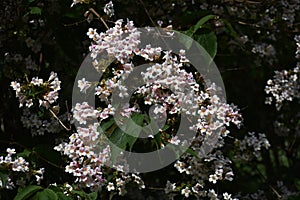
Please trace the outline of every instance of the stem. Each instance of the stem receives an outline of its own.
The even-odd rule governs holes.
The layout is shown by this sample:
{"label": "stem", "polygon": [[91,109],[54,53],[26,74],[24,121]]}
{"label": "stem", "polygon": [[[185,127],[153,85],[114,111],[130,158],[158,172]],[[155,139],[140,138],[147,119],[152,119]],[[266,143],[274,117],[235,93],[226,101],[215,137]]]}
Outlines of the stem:
{"label": "stem", "polygon": [[107,29],[109,29],[108,25],[106,23],[102,17],[92,8],[90,8],[89,11],[96,15],[98,18],[99,19],[100,19],[106,28]]}
{"label": "stem", "polygon": [[152,190],[156,190],[163,191],[164,189],[165,188],[160,188],[152,187],[148,187],[146,188]]}
{"label": "stem", "polygon": [[145,11],[145,12],[147,15],[149,19],[155,28],[156,25],[152,18],[151,17],[143,1],[144,0],[139,0],[139,1],[142,5]]}
{"label": "stem", "polygon": [[62,127],[68,131],[72,130],[70,129],[72,128],[67,128],[63,123],[52,110],[50,107],[49,110],[55,119],[58,120],[58,121]]}
{"label": "stem", "polygon": [[66,27],[72,26],[76,25],[76,26],[88,20],[85,19],[83,20],[69,24],[62,24]]}

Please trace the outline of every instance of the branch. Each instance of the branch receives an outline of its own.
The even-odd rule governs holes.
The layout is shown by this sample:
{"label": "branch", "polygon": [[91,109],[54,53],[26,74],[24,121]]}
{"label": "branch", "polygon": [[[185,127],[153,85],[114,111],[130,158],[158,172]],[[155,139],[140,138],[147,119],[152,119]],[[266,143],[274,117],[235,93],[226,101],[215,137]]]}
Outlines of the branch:
{"label": "branch", "polygon": [[89,11],[96,15],[98,18],[99,19],[100,19],[106,28],[107,29],[109,29],[108,25],[106,23],[102,17],[92,8],[90,8]]}
{"label": "branch", "polygon": [[58,120],[58,121],[62,127],[68,131],[72,130],[70,129],[72,128],[67,128],[63,123],[52,110],[50,107],[49,110],[55,119]]}

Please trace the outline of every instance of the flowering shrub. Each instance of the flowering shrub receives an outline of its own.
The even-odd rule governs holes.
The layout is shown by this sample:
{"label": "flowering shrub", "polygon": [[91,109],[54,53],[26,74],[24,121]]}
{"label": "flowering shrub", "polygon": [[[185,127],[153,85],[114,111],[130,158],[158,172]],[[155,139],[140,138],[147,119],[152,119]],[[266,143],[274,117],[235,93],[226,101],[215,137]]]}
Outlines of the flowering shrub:
{"label": "flowering shrub", "polygon": [[[0,155],[0,199],[144,199],[148,198],[173,199],[299,199],[300,179],[296,178],[299,156],[299,69],[300,41],[298,34],[300,1],[282,1],[275,7],[270,0],[265,2],[255,1],[137,1],[137,6],[125,1],[104,2],[75,0],[70,2],[48,1],[43,2],[28,0],[23,3],[7,0],[3,2],[5,10],[1,10],[0,43],[1,47],[1,71],[0,76],[3,107],[0,113],[0,152],[6,152]],[[226,87],[227,99],[221,85],[197,69],[209,66],[206,71],[213,71],[212,59],[217,63]],[[161,38],[166,44],[169,39],[174,42],[180,33],[190,37],[203,47],[198,46],[185,36],[178,37],[182,48],[177,51],[157,43],[151,36]],[[94,71],[92,75],[101,74],[96,82],[88,73],[80,77],[76,72],[89,67],[84,64],[77,70],[85,56]],[[204,48],[207,59],[198,53],[197,58],[205,62],[196,67],[191,52],[196,45],[197,50]],[[163,166],[149,171],[154,163]],[[275,66],[295,66],[292,70]],[[148,38],[149,43],[144,44],[142,38]],[[151,160],[147,155],[157,153]],[[96,97],[93,103],[89,96]],[[134,156],[142,155],[140,160]],[[163,152],[169,152],[165,158]]]}

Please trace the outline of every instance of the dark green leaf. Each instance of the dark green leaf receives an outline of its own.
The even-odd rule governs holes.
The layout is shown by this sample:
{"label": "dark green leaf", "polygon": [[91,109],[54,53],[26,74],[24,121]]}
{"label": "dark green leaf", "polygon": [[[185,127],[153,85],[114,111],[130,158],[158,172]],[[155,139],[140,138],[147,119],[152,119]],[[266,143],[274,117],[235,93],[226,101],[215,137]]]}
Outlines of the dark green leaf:
{"label": "dark green leaf", "polygon": [[96,200],[98,196],[98,192],[94,192],[87,194],[87,200]]}
{"label": "dark green leaf", "polygon": [[71,193],[77,195],[78,195],[83,198],[86,199],[87,196],[85,192],[83,191],[76,190],[72,190]]}
{"label": "dark green leaf", "polygon": [[225,19],[221,19],[221,21],[225,24],[226,30],[226,32],[230,35],[235,38],[238,38],[238,34],[237,33],[232,26],[230,22]]}
{"label": "dark green leaf", "polygon": [[15,196],[14,200],[25,200],[37,192],[43,189],[41,186],[31,185],[30,185],[26,187],[22,190]]}
{"label": "dark green leaf", "polygon": [[208,15],[204,17],[199,20],[196,25],[191,28],[190,31],[191,29],[194,34],[199,28],[200,28],[208,21],[211,19],[215,18],[215,15]]}
{"label": "dark green leaf", "polygon": [[7,175],[8,171],[7,173],[0,171],[0,181],[1,181],[3,186],[5,186],[7,183],[8,177],[8,173]]}
{"label": "dark green leaf", "polygon": [[114,132],[111,134],[110,138],[109,138],[112,143],[116,145],[120,148],[125,150],[127,142],[126,139],[126,133],[123,132],[120,128],[116,128]]}
{"label": "dark green leaf", "polygon": [[193,40],[192,38],[193,34],[189,29],[188,31],[178,32],[177,33],[180,44],[181,42],[185,47],[186,49],[190,49],[191,45],[192,47]]}
{"label": "dark green leaf", "polygon": [[217,38],[214,32],[210,32],[206,34],[194,35],[194,39],[205,49],[212,59],[214,58],[217,52]]}
{"label": "dark green leaf", "polygon": [[20,153],[16,154],[20,157],[28,157],[31,153],[32,152],[27,149],[24,149],[24,151]]}
{"label": "dark green leaf", "polygon": [[144,115],[138,114],[136,113],[132,115],[132,122],[130,119],[129,122],[130,123],[126,124],[125,134],[126,132],[126,142],[128,143],[130,150],[131,150],[134,144],[138,138],[139,135],[142,129],[143,122],[144,118]]}
{"label": "dark green leaf", "polygon": [[109,129],[115,122],[115,121],[113,118],[108,121],[103,123],[102,122],[99,128],[98,129],[99,133],[101,128],[102,131],[105,131]]}
{"label": "dark green leaf", "polygon": [[72,200],[72,198],[68,196],[67,196],[62,192],[58,192],[56,193],[58,197],[58,200]]}
{"label": "dark green leaf", "polygon": [[41,15],[42,10],[40,9],[42,8],[36,7],[29,7],[30,11],[29,12],[30,14],[34,14]]}
{"label": "dark green leaf", "polygon": [[36,195],[31,199],[33,200],[37,199],[38,200],[58,200],[58,197],[56,193],[50,189],[47,188],[41,191],[36,193]]}
{"label": "dark green leaf", "polygon": [[198,155],[193,149],[189,148],[185,151],[188,153],[193,156],[198,158]]}

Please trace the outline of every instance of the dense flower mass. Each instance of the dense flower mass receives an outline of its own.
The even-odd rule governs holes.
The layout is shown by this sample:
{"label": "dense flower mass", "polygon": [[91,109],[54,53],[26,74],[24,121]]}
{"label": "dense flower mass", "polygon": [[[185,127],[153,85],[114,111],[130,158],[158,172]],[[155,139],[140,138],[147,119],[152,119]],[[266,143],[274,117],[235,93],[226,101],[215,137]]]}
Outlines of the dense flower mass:
{"label": "dense flower mass", "polygon": [[[112,69],[113,74],[97,83],[92,83],[85,79],[78,80],[78,86],[81,92],[85,93],[88,88],[95,87],[95,93],[106,106],[96,109],[90,106],[85,102],[77,103],[73,110],[73,117],[79,124],[77,131],[69,137],[69,142],[58,145],[55,149],[68,156],[72,160],[66,167],[66,172],[70,173],[77,177],[76,181],[87,187],[94,188],[106,184],[106,189],[111,192],[117,190],[123,196],[125,188],[121,186],[128,182],[126,177],[128,172],[124,171],[128,163],[118,164],[117,169],[118,173],[122,177],[116,177],[115,182],[106,182],[106,178],[103,173],[105,169],[105,165],[111,158],[111,146],[105,146],[99,149],[99,144],[105,143],[104,133],[97,132],[98,127],[105,120],[119,114],[110,103],[110,99],[114,92],[118,90],[118,97],[123,98],[128,97],[127,88],[122,83],[135,69],[134,56],[141,56],[146,62],[153,61],[141,75],[145,84],[137,89],[133,94],[135,98],[143,98],[138,110],[135,105],[127,105],[117,111],[123,116],[129,117],[136,113],[141,113],[144,106],[161,104],[152,111],[158,116],[175,116],[179,114],[184,114],[195,119],[195,123],[189,127],[197,136],[188,140],[184,139],[171,132],[171,139],[163,139],[158,145],[163,147],[169,142],[174,145],[190,147],[196,155],[186,153],[174,165],[179,172],[191,176],[191,181],[181,184],[180,188],[176,189],[176,183],[168,186],[164,191],[171,194],[177,191],[182,195],[186,197],[193,195],[200,197],[218,197],[212,188],[206,188],[206,180],[215,184],[222,179],[231,181],[234,175],[230,166],[231,161],[223,155],[221,149],[224,145],[224,140],[230,132],[225,128],[231,124],[240,126],[242,118],[237,107],[227,104],[216,94],[218,87],[213,83],[201,89],[200,83],[196,81],[193,72],[187,72],[189,59],[185,56],[185,51],[181,50],[179,56],[169,51],[164,51],[159,47],[148,45],[143,48],[138,47],[140,34],[130,20],[123,28],[122,20],[118,20],[112,28],[103,33],[97,33],[95,29],[90,28],[87,34],[94,42],[90,48],[94,64],[102,61],[96,57],[105,51],[109,57],[114,57],[121,64]],[[201,145],[205,143],[213,148],[219,149],[202,158]],[[205,138],[212,135],[216,137],[216,142],[211,144]],[[144,188],[143,181],[133,173],[134,181],[143,183],[140,188]],[[230,194],[223,193],[224,199],[232,199]],[[152,134],[148,138],[155,138]],[[167,134],[161,130],[161,134]]]}
{"label": "dense flower mass", "polygon": [[[198,0],[161,1],[140,0],[133,4],[129,1],[70,0],[66,3],[55,0],[36,1],[32,0],[17,1],[3,0],[0,12],[0,75],[1,87],[0,130],[0,165],[0,199],[26,198],[39,199],[184,199],[238,200],[299,199],[300,181],[296,176],[299,159],[300,113],[298,107],[300,96],[300,41],[299,30],[300,0],[261,1],[235,0],[218,1]],[[217,64],[227,89],[226,100],[222,81],[216,84],[208,77],[214,64],[213,59]],[[151,167],[159,163],[164,166],[157,170],[143,173],[134,167],[141,166]],[[201,46],[212,57],[206,60],[199,54],[193,54],[193,49]],[[179,42],[182,49],[176,51],[164,45],[168,41]],[[81,68],[85,70],[91,66],[98,74],[80,73]],[[267,93],[265,104],[274,104],[277,110],[260,103]],[[192,38],[196,43],[190,44],[191,40],[187,37],[176,38],[178,32]],[[281,66],[291,66],[287,69],[280,68],[271,79],[270,74]],[[83,60],[87,50],[91,51],[78,70],[78,63]],[[160,45],[151,38],[152,34],[164,43]],[[172,162],[165,159],[162,152],[168,152]],[[148,153],[155,153],[154,159],[147,159]],[[198,67],[193,65],[196,59],[201,61]],[[199,73],[202,66],[208,74]],[[40,78],[50,73],[48,80]],[[18,101],[12,101],[14,92]],[[74,101],[74,95],[82,100]],[[77,72],[76,83],[72,81]],[[15,112],[19,104],[20,112]],[[141,159],[134,159],[139,154]],[[225,101],[233,101],[236,105]],[[100,74],[100,78],[93,78]]]}

